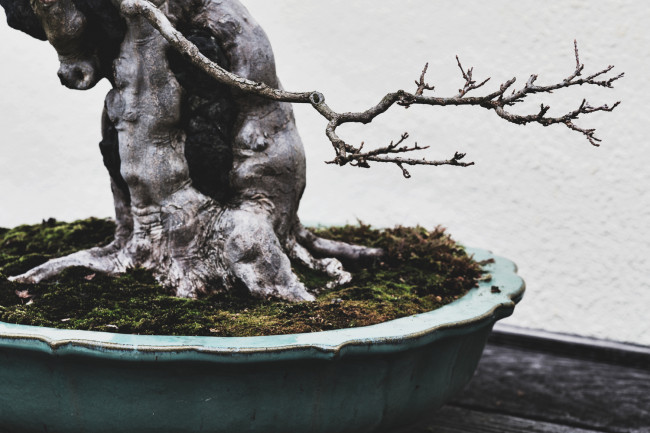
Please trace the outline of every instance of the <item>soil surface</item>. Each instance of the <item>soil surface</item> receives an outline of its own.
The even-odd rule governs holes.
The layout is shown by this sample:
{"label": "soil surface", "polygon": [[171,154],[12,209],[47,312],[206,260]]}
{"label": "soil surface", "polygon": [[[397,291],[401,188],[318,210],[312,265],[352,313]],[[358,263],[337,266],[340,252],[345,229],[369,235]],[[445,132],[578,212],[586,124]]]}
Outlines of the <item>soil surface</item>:
{"label": "soil surface", "polygon": [[364,245],[383,248],[386,252],[385,257],[372,263],[354,266],[345,264],[354,277],[350,284],[331,290],[323,290],[328,280],[325,276],[295,265],[294,269],[308,288],[319,293],[316,302],[290,303],[275,299],[254,299],[243,293],[218,293],[198,299],[181,299],[173,296],[156,282],[149,272],[141,269],[133,269],[118,277],[112,277],[81,268],[71,268],[50,281],[34,285],[14,283],[7,280],[7,276],[20,274],[50,259],[112,241],[115,226],[112,221],[93,218],[69,223],[58,222],[52,219],[37,225],[25,225],[10,229],[0,229],[0,321],[30,325],[136,334],[230,336],[272,335],[310,332],[370,325],[435,309],[458,298],[474,287],[482,276],[480,264],[476,262],[440,228],[433,229],[398,227],[391,229],[376,230],[364,225],[313,229],[319,236]]}

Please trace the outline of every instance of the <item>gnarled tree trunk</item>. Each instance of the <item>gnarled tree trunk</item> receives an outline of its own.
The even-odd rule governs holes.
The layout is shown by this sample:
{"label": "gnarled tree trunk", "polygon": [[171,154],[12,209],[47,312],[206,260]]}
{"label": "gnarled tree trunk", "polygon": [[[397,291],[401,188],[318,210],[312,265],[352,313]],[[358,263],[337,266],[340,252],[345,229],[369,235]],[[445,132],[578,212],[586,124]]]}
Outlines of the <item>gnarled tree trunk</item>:
{"label": "gnarled tree trunk", "polygon": [[[101,5],[81,0],[34,1],[34,11],[47,36],[60,55],[62,65],[59,74],[63,83],[72,88],[90,88],[107,69],[113,86],[106,99],[103,127],[102,153],[111,178],[115,202],[117,228],[115,241],[108,246],[84,251],[50,261],[14,279],[30,283],[50,278],[69,266],[83,266],[114,275],[135,266],[151,269],[161,283],[173,289],[178,296],[193,297],[206,292],[243,287],[256,296],[275,296],[294,301],[314,299],[291,270],[290,257],[331,276],[333,285],[348,282],[351,278],[336,257],[352,260],[382,254],[378,251],[315,238],[301,226],[296,213],[305,185],[305,160],[303,146],[296,129],[291,104],[233,92],[214,81],[169,49],[169,42],[126,0]],[[237,0],[203,2],[172,0],[155,3],[171,22],[202,49],[203,54],[243,77],[278,88],[274,59],[268,39],[245,8]],[[106,40],[105,29],[88,26],[94,15],[109,16],[112,8],[121,12],[113,28],[123,28],[123,36],[114,59],[97,52],[97,46],[89,46],[83,40]],[[114,64],[110,69],[99,64],[108,60]]]}

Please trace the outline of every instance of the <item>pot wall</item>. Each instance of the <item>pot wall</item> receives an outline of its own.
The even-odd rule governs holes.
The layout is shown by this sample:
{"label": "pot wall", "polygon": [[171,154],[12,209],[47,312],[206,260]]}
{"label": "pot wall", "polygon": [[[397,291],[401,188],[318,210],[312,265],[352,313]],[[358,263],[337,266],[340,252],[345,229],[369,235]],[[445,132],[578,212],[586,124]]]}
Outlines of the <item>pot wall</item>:
{"label": "pot wall", "polygon": [[0,323],[0,426],[8,433],[133,433],[184,432],[237,433],[260,432],[366,433],[388,431],[404,427],[431,413],[463,388],[470,379],[478,363],[490,330],[496,321],[510,315],[524,292],[524,281],[517,275],[514,263],[483,250],[467,249],[478,261],[487,261],[486,270],[492,277],[457,300],[436,310],[371,326],[302,334],[235,338],[219,337],[149,336],[66,330]]}
{"label": "pot wall", "polygon": [[230,363],[154,361],[146,362],[103,360],[81,356],[53,356],[39,351],[0,349],[0,423],[7,433],[106,433],[125,432],[129,433],[266,432],[358,433],[382,431],[408,425],[430,413],[467,384],[472,376],[484,347],[492,323],[473,325],[418,348],[385,354],[342,354],[335,359],[235,364]]}

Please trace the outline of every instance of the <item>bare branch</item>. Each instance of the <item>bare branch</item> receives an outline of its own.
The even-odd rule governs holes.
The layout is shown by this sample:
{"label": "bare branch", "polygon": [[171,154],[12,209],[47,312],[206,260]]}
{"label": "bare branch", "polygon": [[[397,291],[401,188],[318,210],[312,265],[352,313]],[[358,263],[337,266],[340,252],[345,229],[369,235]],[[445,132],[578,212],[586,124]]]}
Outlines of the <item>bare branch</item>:
{"label": "bare branch", "polygon": [[484,81],[478,84],[473,79],[473,67],[468,69],[467,71],[464,70],[458,56],[456,56],[458,66],[461,71],[462,75],[465,80],[465,84],[463,88],[459,89],[459,93],[457,98],[462,98],[468,93],[473,90],[477,89],[485,85],[490,79],[490,78],[485,79]]}
{"label": "bare branch", "polygon": [[245,92],[273,100],[297,103],[311,103],[311,97],[314,92],[290,92],[270,87],[265,84],[252,81],[227,71],[203,55],[196,46],[184,37],[170,22],[163,12],[147,0],[118,0],[121,6],[121,11],[126,15],[140,14],[169,42],[172,47],[182,54],[193,64],[221,83]]}
{"label": "bare branch", "polygon": [[456,152],[454,156],[450,160],[432,161],[421,159],[411,159],[395,157],[394,158],[386,157],[369,157],[367,161],[394,163],[401,169],[405,178],[411,178],[411,174],[403,165],[422,165],[437,166],[448,165],[462,167],[468,167],[476,164],[473,162],[466,163],[461,161],[467,154]]}
{"label": "bare branch", "polygon": [[423,94],[424,90],[431,90],[431,91],[435,90],[435,86],[431,86],[427,83],[424,81],[428,69],[429,63],[426,63],[419,80],[415,82],[418,87],[415,94],[417,96],[419,96]]}
{"label": "bare branch", "polygon": [[363,142],[358,149],[347,149],[353,152],[348,153],[344,156],[339,156],[331,161],[327,161],[328,164],[333,164],[342,165],[349,164],[356,167],[370,168],[369,162],[393,163],[397,165],[402,171],[405,178],[411,178],[409,171],[403,165],[421,165],[438,166],[447,165],[465,167],[474,165],[474,162],[463,162],[462,159],[467,155],[456,152],[452,158],[447,160],[431,161],[424,159],[417,159],[397,157],[392,155],[428,149],[430,146],[421,147],[416,143],[412,146],[401,146],[409,137],[409,133],[404,133],[397,142],[392,141],[388,146],[378,148],[368,152],[361,152],[364,146]]}
{"label": "bare branch", "polygon": [[170,23],[163,13],[147,0],[121,0],[123,13],[140,13],[168,40],[172,47],[182,53],[195,65],[219,82],[251,94],[277,101],[297,103],[310,103],[328,122],[325,132],[337,155],[330,163],[341,165],[348,164],[359,167],[368,167],[370,162],[395,163],[407,178],[411,176],[403,165],[450,165],[467,167],[474,164],[461,162],[465,154],[457,153],[452,159],[441,161],[431,161],[424,159],[409,159],[392,156],[398,153],[406,153],[426,149],[418,146],[400,146],[409,135],[405,135],[398,142],[363,153],[363,144],[357,148],[338,137],[337,128],[345,123],[358,123],[367,124],[396,104],[408,108],[414,104],[436,106],[477,106],[493,111],[501,118],[516,124],[536,123],[546,126],[561,124],[572,130],[583,134],[592,145],[597,146],[602,141],[595,136],[595,130],[578,127],[574,122],[581,116],[599,111],[610,112],[621,103],[592,107],[585,101],[575,110],[558,117],[548,117],[549,106],[542,105],[539,112],[531,115],[520,115],[509,112],[506,108],[521,102],[530,95],[541,93],[551,93],[556,90],[575,86],[590,85],[612,88],[614,82],[623,77],[623,73],[610,78],[604,78],[615,67],[611,66],[583,78],[584,66],[580,60],[577,42],[573,41],[576,65],[572,74],[558,83],[542,86],[536,85],[538,75],[532,75],[521,89],[514,89],[510,95],[505,94],[516,82],[515,77],[500,85],[498,90],[481,97],[467,97],[468,93],[484,86],[490,78],[477,83],[473,77],[473,67],[465,70],[457,55],[456,60],[465,83],[456,96],[445,98],[424,95],[424,90],[435,90],[425,80],[428,64],[424,68],[416,83],[417,88],[414,94],[401,90],[386,95],[374,106],[363,112],[353,113],[337,113],[326,104],[324,96],[318,92],[287,92],[245,79],[229,72],[209,60]]}

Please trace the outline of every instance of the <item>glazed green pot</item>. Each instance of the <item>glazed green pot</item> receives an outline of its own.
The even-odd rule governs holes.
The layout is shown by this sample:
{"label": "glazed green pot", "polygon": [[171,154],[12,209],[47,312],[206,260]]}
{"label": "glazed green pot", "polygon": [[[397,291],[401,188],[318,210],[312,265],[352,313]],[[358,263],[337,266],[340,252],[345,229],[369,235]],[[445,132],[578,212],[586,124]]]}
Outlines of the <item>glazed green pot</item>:
{"label": "glazed green pot", "polygon": [[472,377],[493,324],[511,313],[524,292],[524,284],[513,263],[482,250],[470,250],[478,260],[495,259],[489,270],[493,278],[453,303],[434,311],[371,326],[306,334],[241,338],[146,336],[63,330],[0,323],[0,432],[95,433],[257,432],[270,433],[299,432],[355,433],[397,431],[422,419],[460,391]]}

